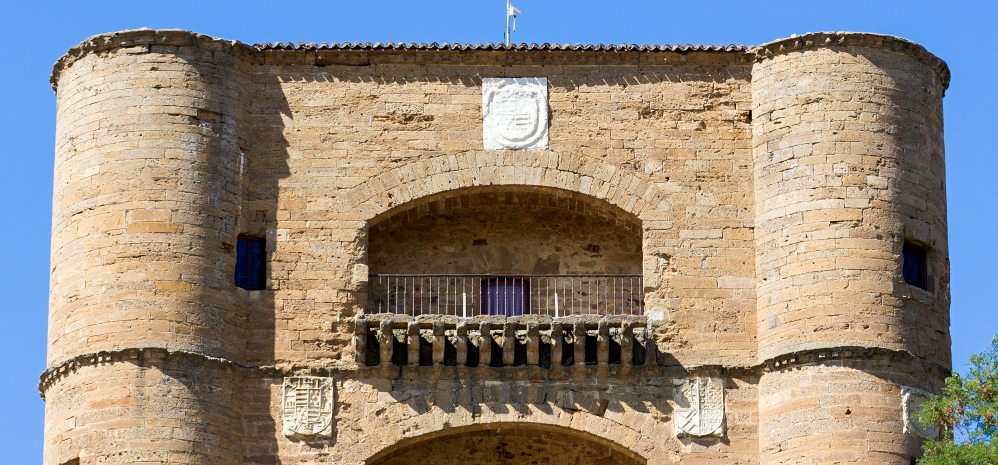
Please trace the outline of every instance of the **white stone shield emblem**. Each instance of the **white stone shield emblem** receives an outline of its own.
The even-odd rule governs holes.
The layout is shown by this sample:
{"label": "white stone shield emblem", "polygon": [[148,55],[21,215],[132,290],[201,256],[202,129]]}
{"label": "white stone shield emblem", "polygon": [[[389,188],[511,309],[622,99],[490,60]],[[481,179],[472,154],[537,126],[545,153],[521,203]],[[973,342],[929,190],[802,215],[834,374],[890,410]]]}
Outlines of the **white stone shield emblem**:
{"label": "white stone shield emblem", "polygon": [[289,377],[284,379],[282,390],[282,433],[289,437],[331,437],[333,432],[333,421],[334,391],[333,378],[325,377]]}
{"label": "white stone shield emblem", "polygon": [[542,149],[548,146],[548,110],[547,79],[543,77],[524,77],[520,78],[483,78],[483,96],[483,135],[485,150],[510,149]]}
{"label": "white stone shield emblem", "polygon": [[675,432],[677,436],[722,436],[724,421],[724,391],[722,379],[717,378],[696,377],[680,380],[674,389],[674,400],[676,404],[675,417]]}
{"label": "white stone shield emblem", "polygon": [[932,394],[920,389],[902,386],[902,411],[904,432],[916,435],[926,439],[936,439],[939,435],[939,427],[936,425],[925,425],[917,421],[914,416],[921,406]]}

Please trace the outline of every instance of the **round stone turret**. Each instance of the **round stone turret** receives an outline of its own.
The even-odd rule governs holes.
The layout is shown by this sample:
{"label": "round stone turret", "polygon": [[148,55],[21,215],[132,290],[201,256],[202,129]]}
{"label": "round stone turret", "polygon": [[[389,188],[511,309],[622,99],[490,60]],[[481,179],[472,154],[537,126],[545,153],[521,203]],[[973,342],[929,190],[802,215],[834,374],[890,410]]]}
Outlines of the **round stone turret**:
{"label": "round stone turret", "polygon": [[192,363],[184,357],[207,357],[237,361],[244,349],[243,331],[245,316],[234,298],[232,274],[241,192],[241,156],[235,121],[240,117],[243,82],[238,72],[237,55],[246,47],[187,32],[139,30],[92,37],[72,50],[57,63],[53,79],[58,105],[53,217],[52,265],[48,363],[51,368],[94,353],[106,353],[106,364],[88,365],[46,388],[46,464],[58,464],[79,453],[98,463],[114,454],[114,463],[238,463],[238,403],[234,388],[218,376],[224,364]]}
{"label": "round stone turret", "polygon": [[[866,362],[838,367],[807,366],[795,371],[765,373],[760,382],[760,437],[764,463],[798,463],[803,456],[815,461],[815,451],[827,450],[824,459],[843,463],[869,456],[872,445],[885,454],[881,463],[909,463],[900,418],[900,383],[932,384],[939,372],[927,377],[918,362],[924,358],[936,366],[949,367],[948,307],[949,300],[942,120],[942,97],[949,81],[946,65],[917,45],[897,38],[867,34],[818,33],[778,41],[758,47],[752,73],[752,135],[755,176],[757,299],[759,360],[790,359],[799,351],[827,349],[829,356],[848,348],[897,350],[902,361],[883,366]],[[905,246],[926,252],[926,282],[907,283],[903,272]],[[887,405],[898,409],[862,410],[859,405]]]}

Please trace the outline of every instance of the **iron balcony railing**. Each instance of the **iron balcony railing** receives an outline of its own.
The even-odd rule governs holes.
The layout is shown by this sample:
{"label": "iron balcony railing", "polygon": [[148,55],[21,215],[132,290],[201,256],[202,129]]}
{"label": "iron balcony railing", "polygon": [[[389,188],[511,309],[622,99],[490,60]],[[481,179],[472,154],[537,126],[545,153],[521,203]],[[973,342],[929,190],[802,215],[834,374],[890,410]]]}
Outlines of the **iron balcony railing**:
{"label": "iron balcony railing", "polygon": [[640,315],[644,313],[642,280],[641,275],[613,274],[525,275],[459,274],[371,274],[369,282],[369,302],[368,313],[385,313],[411,315],[451,315],[461,317],[470,317],[478,315],[498,315],[513,316],[529,314],[556,317],[579,315]]}

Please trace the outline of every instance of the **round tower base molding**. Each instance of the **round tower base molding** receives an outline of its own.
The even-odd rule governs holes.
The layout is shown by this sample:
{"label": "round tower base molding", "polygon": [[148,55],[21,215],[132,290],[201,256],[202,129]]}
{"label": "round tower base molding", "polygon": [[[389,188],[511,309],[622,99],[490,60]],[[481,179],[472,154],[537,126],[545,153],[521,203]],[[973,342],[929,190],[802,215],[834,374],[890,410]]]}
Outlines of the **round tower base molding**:
{"label": "round tower base molding", "polygon": [[53,446],[46,449],[44,464],[61,464],[78,457],[81,464],[128,463],[197,464],[241,464],[242,416],[243,397],[242,376],[229,366],[191,355],[178,355],[155,349],[135,349],[103,354],[99,360],[94,357],[65,370],[62,376],[45,385],[46,413],[46,443]]}

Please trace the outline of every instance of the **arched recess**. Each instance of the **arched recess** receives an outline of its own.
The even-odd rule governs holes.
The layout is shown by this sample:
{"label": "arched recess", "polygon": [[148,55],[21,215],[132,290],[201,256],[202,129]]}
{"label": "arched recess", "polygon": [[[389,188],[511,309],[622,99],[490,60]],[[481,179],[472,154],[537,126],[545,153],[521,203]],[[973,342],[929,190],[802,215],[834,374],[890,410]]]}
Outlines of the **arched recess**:
{"label": "arched recess", "polygon": [[[455,314],[460,301],[462,315],[466,305],[445,287],[433,287],[446,294],[442,309],[435,308],[441,301],[438,295],[426,295],[422,286],[407,286],[402,277],[402,289],[382,273],[425,276],[428,272],[449,275],[468,273],[477,276],[501,274],[522,275],[509,281],[483,281],[477,287],[474,280],[462,283],[477,288],[468,290],[471,308],[495,296],[503,296],[502,301],[530,301],[529,293],[544,300],[523,305],[544,305],[546,313],[559,314],[557,286],[571,286],[573,273],[597,276],[571,288],[569,313],[643,314],[643,216],[655,211],[666,193],[637,173],[613,166],[593,158],[547,152],[470,152],[434,157],[400,166],[366,180],[337,197],[345,217],[362,225],[363,236],[352,242],[353,259],[359,266],[353,268],[353,281],[359,283],[362,275],[367,277],[355,295],[370,309],[387,310],[390,302],[405,302],[404,297],[413,305],[427,301],[417,313],[438,313]],[[575,241],[574,247],[584,249],[598,262],[587,265],[578,260],[565,266],[554,266],[552,254],[535,248],[510,252],[522,258],[539,252],[544,255],[534,263],[500,263],[498,267],[427,269],[403,268],[371,268],[371,228],[405,210],[415,211],[438,200],[471,193],[508,193],[525,191],[577,203],[590,212],[604,212],[589,218],[607,218],[624,228],[620,235],[629,237],[636,246],[629,257],[619,260],[608,259],[600,243]],[[535,313],[516,306],[500,309],[486,306],[479,308],[482,312]],[[545,281],[543,285],[525,284],[526,280],[556,274],[557,280]],[[592,286],[592,292],[580,286]],[[504,253],[493,251],[493,257]]]}
{"label": "arched recess", "polygon": [[642,265],[642,222],[634,215],[595,197],[550,187],[500,185],[472,187],[446,191],[417,199],[391,209],[368,222],[368,265],[371,273],[551,274],[640,274]]}
{"label": "arched recess", "polygon": [[640,218],[645,210],[658,205],[664,195],[654,184],[636,174],[593,158],[549,152],[527,153],[493,152],[470,152],[458,154],[443,155],[403,165],[373,177],[345,193],[341,198],[345,210],[353,213],[358,219],[369,221],[393,208],[416,199],[462,188],[485,186],[519,185],[555,188],[587,195],[609,203]]}
{"label": "arched recess", "polygon": [[617,443],[598,435],[561,426],[537,423],[510,422],[473,425],[446,429],[402,440],[376,453],[365,461],[366,465],[409,465],[419,463],[432,463],[436,465],[474,465],[507,464],[557,465],[563,464],[584,465],[618,464],[623,465],[645,465],[648,459]]}

